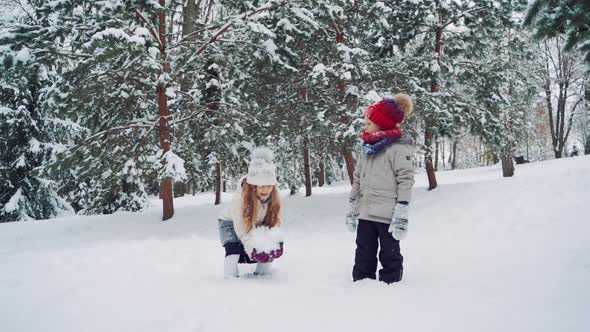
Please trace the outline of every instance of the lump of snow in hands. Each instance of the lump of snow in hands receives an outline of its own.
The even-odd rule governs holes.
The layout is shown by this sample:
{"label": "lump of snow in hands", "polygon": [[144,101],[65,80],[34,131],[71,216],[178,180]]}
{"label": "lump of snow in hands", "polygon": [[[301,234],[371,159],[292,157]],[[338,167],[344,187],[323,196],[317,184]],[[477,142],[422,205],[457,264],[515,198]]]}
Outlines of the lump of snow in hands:
{"label": "lump of snow in hands", "polygon": [[283,242],[282,233],[278,227],[268,228],[270,227],[262,226],[253,229],[248,235],[247,240],[250,246],[260,252],[267,252],[267,253],[280,247],[279,243]]}

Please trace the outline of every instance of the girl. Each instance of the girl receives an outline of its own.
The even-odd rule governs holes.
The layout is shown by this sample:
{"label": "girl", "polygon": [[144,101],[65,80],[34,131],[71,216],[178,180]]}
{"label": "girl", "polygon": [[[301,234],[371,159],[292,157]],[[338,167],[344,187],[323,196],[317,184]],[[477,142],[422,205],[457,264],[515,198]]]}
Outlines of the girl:
{"label": "girl", "polygon": [[248,174],[240,180],[241,188],[232,201],[222,212],[218,219],[221,242],[225,249],[224,278],[239,277],[238,263],[257,263],[254,274],[261,275],[268,274],[271,261],[283,255],[283,244],[279,229],[281,221],[280,213],[281,205],[277,184],[275,171],[276,167],[273,161],[273,153],[267,148],[257,148],[252,153],[252,159],[249,165]]}
{"label": "girl", "polygon": [[397,126],[412,112],[413,104],[409,96],[399,93],[392,99],[385,99],[369,107],[365,113],[365,127],[362,136],[362,151],[355,169],[352,188],[349,198],[350,204],[346,219],[347,228],[353,232],[357,229],[355,260],[352,276],[354,281],[367,278],[376,279],[377,261],[377,251],[380,244],[379,260],[383,266],[379,273],[379,280],[388,283],[401,281],[403,273],[403,257],[400,252],[399,240],[405,237],[408,225],[408,209],[412,187],[414,183],[413,142],[411,138],[403,136],[402,132]]}

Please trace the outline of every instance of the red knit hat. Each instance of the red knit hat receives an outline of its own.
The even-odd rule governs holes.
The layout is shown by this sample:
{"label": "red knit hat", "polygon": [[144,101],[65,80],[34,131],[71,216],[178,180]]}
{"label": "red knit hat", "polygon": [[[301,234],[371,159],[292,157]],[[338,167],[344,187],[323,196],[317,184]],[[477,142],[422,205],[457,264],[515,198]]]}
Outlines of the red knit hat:
{"label": "red knit hat", "polygon": [[365,116],[383,130],[388,130],[396,127],[399,123],[403,122],[405,116],[409,116],[413,109],[413,104],[410,97],[404,94],[398,94],[392,99],[384,99],[368,107],[366,111]]}

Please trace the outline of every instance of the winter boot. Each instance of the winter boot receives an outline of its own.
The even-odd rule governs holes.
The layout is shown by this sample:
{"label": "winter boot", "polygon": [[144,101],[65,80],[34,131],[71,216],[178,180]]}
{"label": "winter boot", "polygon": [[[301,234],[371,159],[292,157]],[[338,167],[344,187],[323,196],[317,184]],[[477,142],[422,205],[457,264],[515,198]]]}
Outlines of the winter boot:
{"label": "winter boot", "polygon": [[261,275],[266,275],[270,274],[270,263],[257,263],[254,273],[254,275],[258,275],[263,276]]}
{"label": "winter boot", "polygon": [[241,256],[236,254],[234,255],[229,255],[225,257],[224,264],[224,278],[226,279],[235,278],[239,277],[238,262],[240,257]]}

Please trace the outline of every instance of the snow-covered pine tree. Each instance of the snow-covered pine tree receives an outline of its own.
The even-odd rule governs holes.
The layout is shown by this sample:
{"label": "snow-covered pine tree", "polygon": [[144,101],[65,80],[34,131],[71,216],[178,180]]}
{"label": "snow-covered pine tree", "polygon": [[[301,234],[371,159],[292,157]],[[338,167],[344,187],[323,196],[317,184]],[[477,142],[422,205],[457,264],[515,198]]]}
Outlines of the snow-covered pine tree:
{"label": "snow-covered pine tree", "polygon": [[[328,2],[322,2],[313,7],[309,1],[295,1],[259,16],[256,21],[250,20],[245,23],[244,29],[237,29],[235,34],[245,34],[240,40],[250,40],[251,43],[240,44],[238,48],[233,49],[232,56],[235,66],[229,76],[233,81],[232,85],[239,96],[237,102],[248,115],[252,126],[245,129],[256,144],[276,145],[281,140],[299,142],[300,156],[304,157],[303,144],[307,139],[312,165],[314,159],[313,154],[316,146],[326,145],[334,140],[335,130],[325,130],[339,123],[329,118],[325,114],[338,114],[337,108],[336,85],[341,64],[337,46],[334,39],[335,32],[327,28],[332,26],[335,20],[333,6],[329,6]],[[340,153],[338,148],[334,153]],[[303,160],[298,164],[304,165]]]}
{"label": "snow-covered pine tree", "polygon": [[296,4],[288,4],[282,1],[254,2],[224,2],[224,8],[207,9],[202,12],[210,12],[209,19],[203,18],[196,21],[196,31],[203,31],[190,37],[200,40],[209,40],[211,47],[200,48],[201,53],[196,56],[194,48],[180,45],[181,51],[176,55],[183,68],[183,74],[191,87],[177,101],[181,111],[191,110],[192,114],[185,124],[175,129],[186,160],[192,160],[188,165],[191,174],[199,174],[198,179],[193,178],[192,182],[202,188],[210,189],[218,169],[218,163],[223,162],[223,175],[226,179],[240,176],[245,170],[244,158],[247,154],[246,147],[263,144],[273,144],[272,133],[268,131],[270,124],[268,119],[274,117],[275,113],[264,113],[257,103],[256,94],[269,93],[258,85],[260,81],[251,77],[264,75],[258,68],[251,68],[261,59],[278,62],[280,66],[285,64],[284,51],[281,46],[277,46],[271,29],[275,29],[276,20],[271,19],[276,16],[275,12],[297,10]]}
{"label": "snow-covered pine tree", "polygon": [[40,169],[60,147],[54,143],[52,131],[54,122],[49,117],[45,104],[47,87],[56,79],[57,74],[48,68],[53,64],[36,57],[33,50],[26,46],[31,33],[29,26],[35,23],[31,17],[16,15],[0,29],[0,100],[0,222],[51,218],[64,211],[70,211],[70,207],[57,193],[55,183],[42,176]]}
{"label": "snow-covered pine tree", "polygon": [[533,27],[535,31],[535,37],[542,39],[555,37],[559,35],[565,34],[565,50],[570,51],[574,49],[578,49],[582,55],[588,71],[590,71],[590,23],[590,2],[586,0],[535,0],[530,3],[524,20],[522,25]]}
{"label": "snow-covered pine tree", "polygon": [[487,42],[485,36],[509,23],[513,13],[524,5],[524,1],[491,1],[465,2],[441,0],[439,1],[402,1],[393,6],[377,1],[362,2],[357,5],[358,13],[365,25],[354,38],[360,41],[365,49],[369,50],[374,59],[368,66],[370,73],[380,73],[370,81],[378,95],[390,93],[392,89],[413,95],[417,104],[415,117],[407,124],[413,127],[410,132],[424,131],[424,151],[431,189],[437,186],[433,167],[428,166],[431,162],[431,147],[433,135],[437,133],[453,136],[468,124],[468,113],[464,112],[466,105],[461,92],[461,84],[470,84],[459,80],[459,75],[468,68],[464,69],[466,63],[479,61],[475,50]]}
{"label": "snow-covered pine tree", "polygon": [[581,118],[581,123],[579,127],[580,128],[579,133],[581,137],[581,140],[584,144],[584,155],[590,155],[590,77],[586,84],[585,96],[584,105],[584,114]]}
{"label": "snow-covered pine tree", "polygon": [[147,179],[155,179],[174,168],[175,164],[160,165],[161,160],[178,160],[173,154],[158,150],[157,135],[159,125],[158,104],[155,94],[160,74],[160,56],[154,28],[142,20],[148,11],[156,15],[159,9],[155,3],[146,4],[142,1],[89,3],[82,1],[69,1],[55,4],[50,8],[41,8],[41,13],[50,11],[63,36],[70,42],[57,45],[59,54],[71,54],[73,60],[62,68],[64,80],[51,94],[60,116],[76,123],[86,129],[86,133],[72,143],[52,168],[52,174],[63,181],[63,190],[78,212],[85,213],[110,213],[120,210],[138,211],[147,204]]}
{"label": "snow-covered pine tree", "polygon": [[482,48],[481,61],[478,65],[470,70],[468,74],[477,73],[473,78],[477,80],[464,87],[464,93],[472,98],[470,112],[470,120],[472,132],[482,137],[483,141],[502,161],[503,176],[508,177],[514,174],[513,158],[518,142],[526,139],[527,129],[527,113],[533,103],[535,95],[539,92],[535,87],[533,73],[530,69],[533,49],[527,40],[528,36],[513,29],[508,28],[504,31],[496,31],[495,36],[487,41],[488,50]]}

